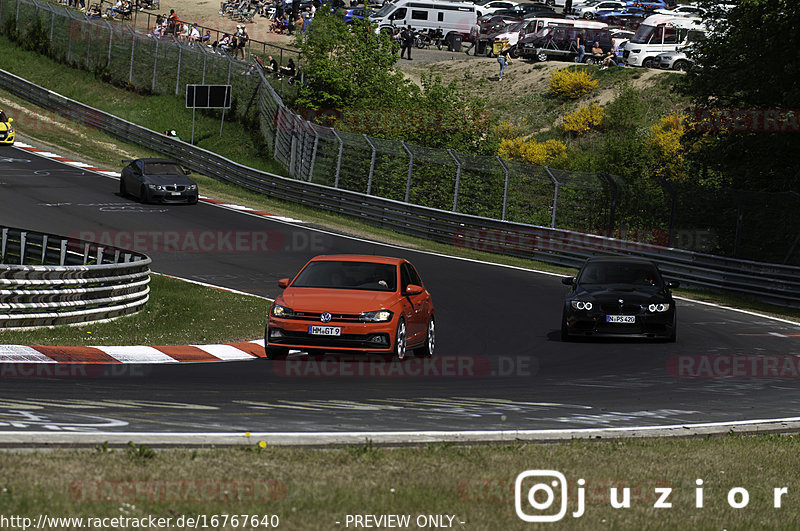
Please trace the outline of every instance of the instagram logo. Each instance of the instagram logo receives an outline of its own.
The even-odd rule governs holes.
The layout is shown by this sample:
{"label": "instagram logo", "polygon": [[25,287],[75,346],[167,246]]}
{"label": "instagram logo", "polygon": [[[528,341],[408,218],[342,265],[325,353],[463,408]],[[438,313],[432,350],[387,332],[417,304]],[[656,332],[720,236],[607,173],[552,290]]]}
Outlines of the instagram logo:
{"label": "instagram logo", "polygon": [[[515,509],[519,518],[527,522],[555,522],[561,520],[567,513],[567,484],[565,476],[560,472],[552,470],[528,470],[517,475],[515,483]],[[557,512],[553,512],[556,496],[559,498],[559,507]],[[522,508],[524,502],[527,506]]]}

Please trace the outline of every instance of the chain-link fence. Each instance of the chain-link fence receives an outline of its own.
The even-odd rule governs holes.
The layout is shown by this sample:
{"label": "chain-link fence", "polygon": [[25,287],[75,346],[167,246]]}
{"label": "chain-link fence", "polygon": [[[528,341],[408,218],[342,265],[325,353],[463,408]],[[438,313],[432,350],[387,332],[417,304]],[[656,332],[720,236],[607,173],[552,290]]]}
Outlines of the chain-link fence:
{"label": "chain-link fence", "polygon": [[[257,100],[259,127],[272,156],[296,179],[458,213],[578,231],[741,258],[800,265],[800,196],[796,193],[770,194],[705,189],[688,183],[647,186],[602,173],[572,172],[506,161],[497,157],[468,155],[451,150],[435,149],[334,130],[311,122],[284,104],[284,99],[296,96],[299,84],[282,77],[264,74],[259,68],[203,45],[149,37],[128,25],[87,18],[84,14],[39,0],[0,0],[0,27],[4,32],[37,33],[48,40],[50,53],[62,61],[154,93],[183,95],[186,83],[231,84],[241,115]],[[282,59],[287,62],[291,54],[284,53]]]}

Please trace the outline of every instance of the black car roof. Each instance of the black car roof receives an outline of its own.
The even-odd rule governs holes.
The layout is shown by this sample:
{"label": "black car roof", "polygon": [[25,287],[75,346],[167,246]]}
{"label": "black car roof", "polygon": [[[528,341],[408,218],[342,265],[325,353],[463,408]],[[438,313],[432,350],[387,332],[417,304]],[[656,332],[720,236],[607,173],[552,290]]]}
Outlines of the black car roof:
{"label": "black car roof", "polygon": [[141,159],[136,159],[132,162],[141,162],[148,163],[157,162],[166,163],[179,164],[179,163],[171,159],[159,158],[139,158]]}

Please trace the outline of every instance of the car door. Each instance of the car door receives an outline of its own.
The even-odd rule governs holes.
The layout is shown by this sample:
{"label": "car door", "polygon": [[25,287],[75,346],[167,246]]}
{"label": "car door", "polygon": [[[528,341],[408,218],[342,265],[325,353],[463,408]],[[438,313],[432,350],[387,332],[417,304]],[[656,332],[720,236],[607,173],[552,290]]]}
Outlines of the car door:
{"label": "car door", "polygon": [[[427,294],[423,289],[423,292],[415,295],[406,295],[405,298],[409,302],[410,307],[406,315],[407,336],[410,343],[415,343],[421,340],[426,332],[429,303]],[[421,286],[421,280],[416,272],[411,265],[406,262],[401,264],[401,285],[402,293],[405,293],[406,287],[411,284]]]}

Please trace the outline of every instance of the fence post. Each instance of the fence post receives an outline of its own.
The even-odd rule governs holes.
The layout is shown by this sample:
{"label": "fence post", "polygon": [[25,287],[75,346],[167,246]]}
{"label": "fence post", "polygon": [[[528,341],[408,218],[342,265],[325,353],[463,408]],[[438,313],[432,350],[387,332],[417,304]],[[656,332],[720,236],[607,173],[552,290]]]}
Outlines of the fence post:
{"label": "fence post", "polygon": [[157,69],[159,49],[159,39],[155,39],[154,67],[153,71],[151,87],[152,92],[155,93],[156,85]]}
{"label": "fence post", "polygon": [[63,239],[61,240],[60,249],[59,265],[64,266],[66,262],[66,258],[68,241],[69,240]]}
{"label": "fence post", "polygon": [[660,183],[667,193],[669,194],[671,202],[670,211],[668,231],[668,239],[667,246],[671,247],[674,237],[675,223],[675,219],[677,207],[677,195],[673,187],[663,177],[659,179]]}
{"label": "fence post", "polygon": [[[70,63],[71,61],[71,54],[72,36],[72,32],[68,30],[67,37],[67,42],[68,46],[67,53],[66,59],[67,57],[67,62]],[[71,17],[68,15],[69,20],[68,21],[71,25]]]}
{"label": "fence post", "polygon": [[133,31],[132,33],[132,41],[131,54],[129,74],[129,83],[132,83],[133,79],[133,75],[134,55],[135,49],[136,35]]}
{"label": "fence post", "polygon": [[[109,30],[109,46],[108,51],[107,68],[110,68],[112,55],[113,41],[114,28],[111,23],[106,20],[106,24]],[[52,37],[51,40],[52,42]]]}
{"label": "fence post", "polygon": [[343,140],[337,131],[332,127],[331,130],[338,140],[339,144],[337,160],[336,169],[335,175],[334,188],[338,188],[339,186],[341,167],[343,155],[343,148],[344,144]]}
{"label": "fence post", "polygon": [[15,24],[15,28],[18,33],[19,31],[19,17],[21,0],[17,0]]}
{"label": "fence post", "polygon": [[312,153],[310,164],[308,182],[313,182],[313,176],[315,161],[317,155],[319,139],[319,134],[315,129],[314,134],[315,138]]}
{"label": "fence post", "polygon": [[366,134],[363,134],[364,138],[370,146],[372,150],[371,160],[366,192],[367,196],[371,194],[371,190],[374,172],[377,151],[376,147]]}
{"label": "fence post", "polygon": [[410,198],[410,191],[413,172],[413,166],[414,158],[413,153],[408,147],[404,141],[399,142],[405,150],[409,156],[409,163],[405,194],[404,198],[404,202],[408,203]]}
{"label": "fence post", "polygon": [[177,68],[176,84],[175,91],[176,96],[181,94],[179,91],[180,87],[181,68],[182,62],[182,54],[183,48],[179,47],[178,61]]}
{"label": "fence post", "polygon": [[[229,60],[228,69],[227,80],[227,84],[230,85],[231,73],[233,62],[233,61],[228,55],[228,62]],[[203,81],[205,84],[205,67],[204,69]],[[205,61],[204,64],[205,66]]]}
{"label": "fence post", "polygon": [[92,32],[94,25],[90,23],[87,23],[87,43],[86,66],[87,70],[91,69],[90,68],[90,55],[92,39]]}
{"label": "fence post", "polygon": [[[53,41],[54,31],[55,13],[55,9],[51,5],[51,20],[50,37],[49,39],[52,46]],[[2,8],[2,6],[1,8],[2,2],[0,2],[0,12]],[[0,14],[0,19],[2,18]]]}
{"label": "fence post", "polygon": [[554,190],[552,211],[551,218],[551,228],[555,228],[556,224],[556,217],[558,200],[559,186],[559,182],[553,174],[549,167],[545,166],[543,167],[549,176],[553,181],[554,185]]}
{"label": "fence post", "polygon": [[6,255],[6,250],[8,235],[8,228],[2,228],[2,242],[0,246],[0,263],[4,263]]}
{"label": "fence post", "polygon": [[[207,62],[208,54],[204,52],[203,57],[203,65],[202,80],[202,84],[205,84],[206,73],[207,69]],[[181,47],[182,51],[183,47]]]}
{"label": "fence post", "polygon": [[44,234],[42,238],[42,252],[41,259],[42,265],[45,265],[46,255],[47,252],[48,236],[47,234]]}
{"label": "fence post", "polygon": [[457,211],[458,200],[460,183],[461,171],[461,163],[451,148],[446,150],[457,164],[456,179],[455,178],[454,193],[452,211],[455,212]]}
{"label": "fence post", "polygon": [[25,256],[26,252],[26,242],[27,232],[20,232],[20,265],[24,265]]}
{"label": "fence post", "polygon": [[503,169],[504,173],[504,181],[503,200],[502,207],[501,220],[506,220],[507,202],[508,197],[509,177],[509,170],[507,166],[503,160],[497,155],[496,159]]}
{"label": "fence post", "polygon": [[612,195],[609,217],[609,234],[613,234],[614,229],[615,225],[615,212],[617,204],[617,195],[618,191],[616,183],[612,180],[608,174],[604,173],[598,174],[605,179],[609,185],[611,189]]}

